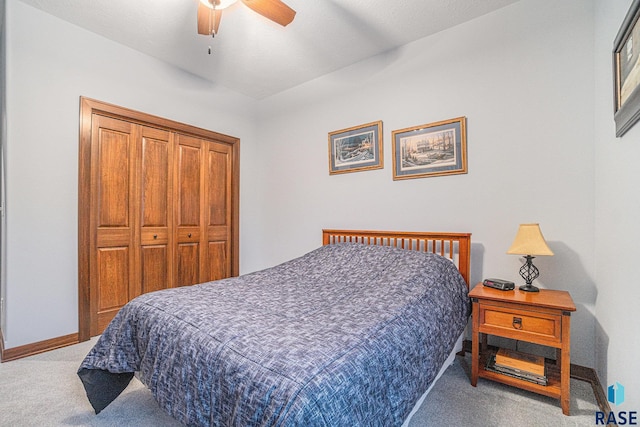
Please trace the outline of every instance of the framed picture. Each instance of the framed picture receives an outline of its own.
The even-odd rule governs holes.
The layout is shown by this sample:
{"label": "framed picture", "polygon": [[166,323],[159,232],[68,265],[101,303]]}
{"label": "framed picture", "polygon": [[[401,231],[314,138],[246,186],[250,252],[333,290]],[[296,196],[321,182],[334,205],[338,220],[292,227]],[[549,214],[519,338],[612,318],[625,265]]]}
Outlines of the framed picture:
{"label": "framed picture", "polygon": [[466,126],[466,117],[461,117],[453,119],[392,131],[393,156],[393,179],[396,180],[467,173]]}
{"label": "framed picture", "polygon": [[328,133],[329,151],[329,171],[331,175],[336,174],[383,168],[382,129],[382,121],[378,121]]}
{"label": "framed picture", "polygon": [[638,20],[640,13],[640,0],[634,0],[615,39],[613,55],[614,95],[614,118],[616,126],[616,136],[620,137],[632,127],[640,118],[640,27]]}

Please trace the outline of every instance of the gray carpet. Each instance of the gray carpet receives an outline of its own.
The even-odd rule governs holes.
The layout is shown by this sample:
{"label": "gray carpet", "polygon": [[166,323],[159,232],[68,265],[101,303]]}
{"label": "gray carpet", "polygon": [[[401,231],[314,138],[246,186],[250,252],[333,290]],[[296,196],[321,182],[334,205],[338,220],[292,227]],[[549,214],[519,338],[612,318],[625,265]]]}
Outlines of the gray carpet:
{"label": "gray carpet", "polygon": [[[95,416],[85,396],[83,388],[76,374],[79,364],[94,343],[95,339],[85,343],[14,361],[0,364],[0,426],[154,426],[177,426],[181,425],[159,410],[149,391],[135,378],[125,392],[100,414]],[[571,426],[594,425],[597,405],[589,384],[572,379],[571,407],[572,417],[563,417],[558,401],[480,379],[477,388],[470,386],[465,359],[458,357],[455,362],[444,374],[412,419],[409,426]]]}
{"label": "gray carpet", "polygon": [[570,416],[564,416],[558,400],[479,378],[477,387],[471,387],[469,370],[471,362],[470,353],[464,358],[458,356],[436,384],[409,423],[409,427],[434,426],[467,426],[526,427],[595,426],[595,412],[599,410],[591,385],[587,382],[571,379],[571,391]]}

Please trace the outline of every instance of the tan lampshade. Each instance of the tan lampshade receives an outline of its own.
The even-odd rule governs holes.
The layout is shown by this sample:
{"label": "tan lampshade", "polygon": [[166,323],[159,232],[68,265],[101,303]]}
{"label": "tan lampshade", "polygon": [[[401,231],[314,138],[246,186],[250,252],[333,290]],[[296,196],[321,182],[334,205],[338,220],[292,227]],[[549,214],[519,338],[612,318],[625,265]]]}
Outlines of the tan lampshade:
{"label": "tan lampshade", "polygon": [[554,255],[550,248],[547,245],[540,229],[539,224],[535,223],[531,224],[522,224],[520,225],[516,236],[511,246],[507,252],[507,254],[523,255],[540,256],[545,255],[549,256]]}

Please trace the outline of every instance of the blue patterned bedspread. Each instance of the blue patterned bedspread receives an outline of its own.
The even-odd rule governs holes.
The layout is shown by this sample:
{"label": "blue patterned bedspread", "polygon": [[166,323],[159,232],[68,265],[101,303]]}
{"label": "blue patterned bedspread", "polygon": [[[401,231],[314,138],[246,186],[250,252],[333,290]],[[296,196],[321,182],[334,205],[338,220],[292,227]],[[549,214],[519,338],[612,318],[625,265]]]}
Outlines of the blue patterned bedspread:
{"label": "blue patterned bedspread", "polygon": [[82,363],[79,373],[92,403],[112,393],[124,376],[124,387],[134,371],[151,391],[161,407],[175,418],[188,425],[215,426],[400,426],[416,401],[428,388],[465,327],[470,312],[467,286],[452,262],[437,255],[388,247],[344,243],[324,246],[301,257],[269,269],[229,279],[142,295],[123,307]]}

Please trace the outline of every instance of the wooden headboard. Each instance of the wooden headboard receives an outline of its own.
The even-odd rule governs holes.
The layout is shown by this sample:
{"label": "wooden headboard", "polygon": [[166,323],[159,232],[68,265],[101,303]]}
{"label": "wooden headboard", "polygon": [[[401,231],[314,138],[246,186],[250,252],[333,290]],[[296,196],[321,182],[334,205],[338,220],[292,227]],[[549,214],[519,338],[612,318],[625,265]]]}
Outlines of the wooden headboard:
{"label": "wooden headboard", "polygon": [[436,253],[448,258],[454,262],[469,287],[471,233],[448,233],[414,232],[379,231],[361,230],[335,230],[323,229],[323,245],[347,242],[351,242],[372,245],[392,246],[410,250]]}

